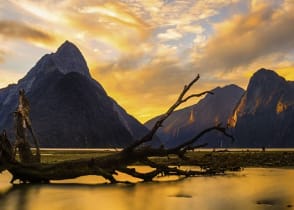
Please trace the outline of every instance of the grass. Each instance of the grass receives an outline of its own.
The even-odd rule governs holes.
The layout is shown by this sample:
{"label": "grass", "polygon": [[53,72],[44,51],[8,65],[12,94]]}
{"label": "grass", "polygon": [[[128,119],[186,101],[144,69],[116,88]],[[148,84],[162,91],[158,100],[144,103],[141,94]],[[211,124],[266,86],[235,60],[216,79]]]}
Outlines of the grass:
{"label": "grass", "polygon": [[66,160],[70,160],[86,158],[93,158],[98,157],[105,156],[115,153],[111,151],[102,151],[74,150],[57,150],[51,149],[53,150],[41,150],[41,159],[42,163],[54,163]]}
{"label": "grass", "polygon": [[[198,151],[196,152],[188,152],[187,154],[188,160],[180,160],[177,156],[171,155],[168,157],[152,157],[153,160],[159,163],[167,163],[171,165],[195,165],[205,167],[222,167],[226,168],[235,167],[294,167],[294,151],[228,151],[217,152],[205,151]],[[110,151],[106,150],[105,151],[71,150],[41,150],[42,158],[42,163],[53,163],[66,160],[71,160],[85,158],[98,157],[110,155],[115,153],[114,151]]]}

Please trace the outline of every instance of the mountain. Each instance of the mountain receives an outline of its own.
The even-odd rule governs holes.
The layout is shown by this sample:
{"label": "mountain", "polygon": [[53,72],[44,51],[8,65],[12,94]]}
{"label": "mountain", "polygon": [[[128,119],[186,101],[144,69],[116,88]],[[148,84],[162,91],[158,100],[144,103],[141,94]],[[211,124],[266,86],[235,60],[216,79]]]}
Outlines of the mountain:
{"label": "mountain", "polygon": [[[229,85],[222,88],[218,87],[213,90],[212,89],[213,95],[207,95],[201,100],[196,104],[174,112],[164,123],[163,128],[160,129],[158,135],[162,141],[167,147],[171,147],[176,145],[183,141],[188,139],[194,136],[199,132],[208,127],[214,126],[215,124],[220,123],[225,126],[227,123],[229,118],[233,112],[236,105],[244,92],[243,89],[235,85]],[[225,137],[216,132],[211,132],[202,138],[201,142],[208,142],[210,147],[220,146],[220,144],[229,145],[230,141],[225,140]],[[145,127],[151,128],[155,122],[159,118],[156,117],[145,123]]]}
{"label": "mountain", "polygon": [[235,128],[236,144],[240,147],[294,147],[294,82],[292,81],[287,81],[272,70],[260,69],[251,77],[246,91],[237,106],[234,113],[233,118]]}
{"label": "mountain", "polygon": [[67,41],[58,48],[57,52],[43,56],[32,69],[28,72],[26,76],[14,84],[0,90],[0,129],[6,128],[11,138],[13,135],[13,113],[17,107],[18,93],[19,89],[24,89],[31,105],[31,116],[33,127],[39,138],[42,147],[123,147],[129,144],[147,132],[149,130],[138,122],[135,118],[131,116],[110,97],[107,94],[101,85],[91,77],[86,61],[80,51],[73,43]]}

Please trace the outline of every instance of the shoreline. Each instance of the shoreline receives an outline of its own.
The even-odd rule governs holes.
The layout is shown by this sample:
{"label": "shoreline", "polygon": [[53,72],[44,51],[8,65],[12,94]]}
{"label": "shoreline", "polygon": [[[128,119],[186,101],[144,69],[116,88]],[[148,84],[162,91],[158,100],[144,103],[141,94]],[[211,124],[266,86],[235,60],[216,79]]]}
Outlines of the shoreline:
{"label": "shoreline", "polygon": [[[187,152],[188,160],[183,160],[174,155],[171,155],[167,157],[161,157],[151,158],[158,163],[163,163],[171,165],[190,165],[204,167],[220,167],[224,168],[237,167],[243,168],[248,167],[269,167],[267,168],[276,167],[294,167],[294,151],[271,151],[267,150],[262,152],[260,148],[259,151],[252,150],[240,151],[229,151],[231,150],[217,151],[213,152],[212,150],[208,151],[201,151]],[[43,163],[53,163],[68,160],[80,159],[97,157],[102,156],[106,156],[117,152],[118,151],[100,150],[101,151],[93,150],[60,150],[51,149],[49,150],[41,150],[41,158]]]}

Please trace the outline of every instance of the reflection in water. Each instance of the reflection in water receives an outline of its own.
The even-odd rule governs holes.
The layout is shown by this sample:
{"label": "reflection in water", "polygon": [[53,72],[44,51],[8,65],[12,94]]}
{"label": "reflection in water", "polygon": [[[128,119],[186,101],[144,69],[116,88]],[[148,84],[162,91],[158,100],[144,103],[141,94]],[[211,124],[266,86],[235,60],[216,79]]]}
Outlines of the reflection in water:
{"label": "reflection in water", "polygon": [[0,210],[62,210],[66,209],[77,210],[103,209],[128,210],[188,210],[192,209],[217,210],[228,210],[232,209],[245,210],[268,210],[266,209],[276,210],[291,209],[291,205],[294,206],[294,184],[292,180],[294,176],[294,169],[247,169],[239,173],[226,176],[210,177],[200,177],[190,178],[179,181],[175,181],[151,183],[141,183],[134,185],[117,184],[117,185],[97,184],[97,177],[93,176],[87,176],[77,180],[70,180],[69,182],[80,182],[89,184],[66,184],[56,183],[48,185],[17,185],[8,189],[4,189],[6,184],[9,180],[8,173],[0,176]]}

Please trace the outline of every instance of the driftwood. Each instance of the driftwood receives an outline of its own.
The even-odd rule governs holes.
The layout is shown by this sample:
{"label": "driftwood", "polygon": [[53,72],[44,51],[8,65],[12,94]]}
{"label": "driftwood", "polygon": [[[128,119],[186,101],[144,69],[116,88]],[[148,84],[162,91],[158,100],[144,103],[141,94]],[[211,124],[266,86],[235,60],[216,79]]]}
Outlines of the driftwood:
{"label": "driftwood", "polygon": [[[19,91],[19,101],[17,109],[14,113],[14,117],[15,127],[16,138],[14,146],[14,156],[15,158],[16,151],[19,150],[20,162],[24,163],[40,162],[40,149],[38,140],[35,135],[33,131],[31,122],[29,114],[30,112],[30,107],[29,102],[25,95],[25,91],[23,89]],[[28,131],[31,135],[33,139],[35,146],[36,150],[36,154],[35,156],[33,155],[28,141],[27,140],[26,135],[26,131]]]}
{"label": "driftwood", "polygon": [[[166,113],[161,116],[150,131],[143,137],[121,151],[116,153],[101,157],[63,161],[57,163],[47,164],[43,164],[39,161],[34,161],[30,162],[24,161],[19,162],[14,157],[12,148],[4,131],[0,137],[0,171],[7,170],[13,175],[12,182],[18,179],[22,182],[27,182],[32,183],[36,182],[41,183],[47,183],[51,180],[61,180],[73,178],[86,175],[94,175],[101,176],[113,183],[119,182],[113,177],[119,172],[127,174],[133,177],[139,178],[145,181],[152,181],[157,175],[170,175],[193,176],[221,173],[224,171],[212,170],[202,170],[196,171],[192,170],[188,171],[182,170],[177,167],[173,167],[166,164],[159,164],[151,160],[151,157],[166,157],[169,155],[176,155],[182,159],[188,158],[185,155],[188,150],[191,150],[206,145],[195,145],[198,139],[212,130],[216,130],[221,132],[228,137],[233,138],[232,136],[226,133],[226,129],[218,125],[205,129],[193,138],[185,141],[181,144],[173,148],[166,149],[162,146],[158,148],[154,148],[144,145],[152,140],[157,130],[162,126],[164,121],[168,118],[179,105],[194,97],[199,97],[208,94],[213,94],[212,92],[206,91],[199,94],[186,95],[188,91],[199,79],[199,74],[187,85],[185,85],[176,102],[170,107]],[[128,167],[136,163],[147,165],[154,169],[150,172],[144,173],[136,171],[136,169]],[[18,113],[26,117],[23,119],[27,120],[28,113],[22,113]],[[31,129],[31,124],[27,122]],[[36,143],[37,149],[38,144]]]}

